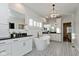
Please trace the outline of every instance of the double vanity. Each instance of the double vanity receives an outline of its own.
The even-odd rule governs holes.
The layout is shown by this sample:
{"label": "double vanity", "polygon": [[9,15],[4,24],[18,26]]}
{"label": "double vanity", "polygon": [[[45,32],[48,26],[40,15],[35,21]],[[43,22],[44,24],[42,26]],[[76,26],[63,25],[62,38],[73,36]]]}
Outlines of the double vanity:
{"label": "double vanity", "polygon": [[48,33],[49,32],[43,32],[43,35],[48,36],[50,36],[50,41],[56,41],[61,42],[62,40],[62,38],[61,33],[52,32]]}

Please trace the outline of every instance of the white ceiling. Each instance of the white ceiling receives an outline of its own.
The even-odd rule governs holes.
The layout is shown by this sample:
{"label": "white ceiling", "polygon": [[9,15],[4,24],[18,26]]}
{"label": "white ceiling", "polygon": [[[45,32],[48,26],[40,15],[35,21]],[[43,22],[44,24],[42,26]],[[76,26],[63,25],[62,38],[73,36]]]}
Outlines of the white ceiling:
{"label": "white ceiling", "polygon": [[21,20],[19,19],[24,19],[25,17],[25,15],[14,10],[10,9],[11,17],[11,18],[15,18]]}
{"label": "white ceiling", "polygon": [[[41,16],[46,17],[48,15],[50,10],[52,10],[52,3],[26,3],[24,4],[27,8],[28,7]],[[79,4],[77,3],[56,3],[55,6],[56,11],[57,9],[57,13],[65,15],[71,14],[75,12],[77,7],[78,5],[79,7]]]}
{"label": "white ceiling", "polygon": [[21,4],[15,3],[11,3],[7,5],[9,6],[10,17],[11,19],[15,19],[20,20],[25,18],[24,12],[25,14],[24,8]]}

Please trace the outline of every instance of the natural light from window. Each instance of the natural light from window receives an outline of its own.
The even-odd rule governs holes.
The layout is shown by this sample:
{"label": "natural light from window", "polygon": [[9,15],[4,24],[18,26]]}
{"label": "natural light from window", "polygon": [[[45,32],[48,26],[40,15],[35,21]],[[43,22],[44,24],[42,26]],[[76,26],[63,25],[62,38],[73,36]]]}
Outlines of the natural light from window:
{"label": "natural light from window", "polygon": [[29,26],[33,26],[33,19],[29,19]]}
{"label": "natural light from window", "polygon": [[60,28],[56,28],[56,32],[58,33],[62,33],[60,31]]}
{"label": "natural light from window", "polygon": [[37,25],[35,20],[34,22],[34,26],[36,26]]}
{"label": "natural light from window", "polygon": [[40,27],[42,27],[42,23],[40,23]]}
{"label": "natural light from window", "polygon": [[39,27],[39,22],[37,22],[37,27]]}

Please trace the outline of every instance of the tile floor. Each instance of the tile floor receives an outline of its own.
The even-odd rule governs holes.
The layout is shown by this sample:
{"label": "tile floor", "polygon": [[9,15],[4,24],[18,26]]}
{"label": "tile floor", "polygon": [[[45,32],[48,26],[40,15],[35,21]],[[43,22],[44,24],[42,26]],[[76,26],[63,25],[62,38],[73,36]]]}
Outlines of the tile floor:
{"label": "tile floor", "polygon": [[72,44],[67,42],[58,42],[53,41],[49,43],[51,44],[47,47],[48,48],[42,51],[39,51],[35,49],[37,48],[33,48],[33,49],[30,53],[23,55],[26,56],[78,56],[79,54],[79,53],[75,47],[72,47]]}

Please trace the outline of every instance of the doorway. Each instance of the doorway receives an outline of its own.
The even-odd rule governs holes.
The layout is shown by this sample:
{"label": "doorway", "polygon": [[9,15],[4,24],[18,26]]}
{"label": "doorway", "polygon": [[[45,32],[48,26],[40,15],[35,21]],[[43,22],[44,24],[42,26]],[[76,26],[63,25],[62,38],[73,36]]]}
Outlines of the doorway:
{"label": "doorway", "polygon": [[71,22],[67,23],[63,23],[63,41],[66,42],[71,42]]}

